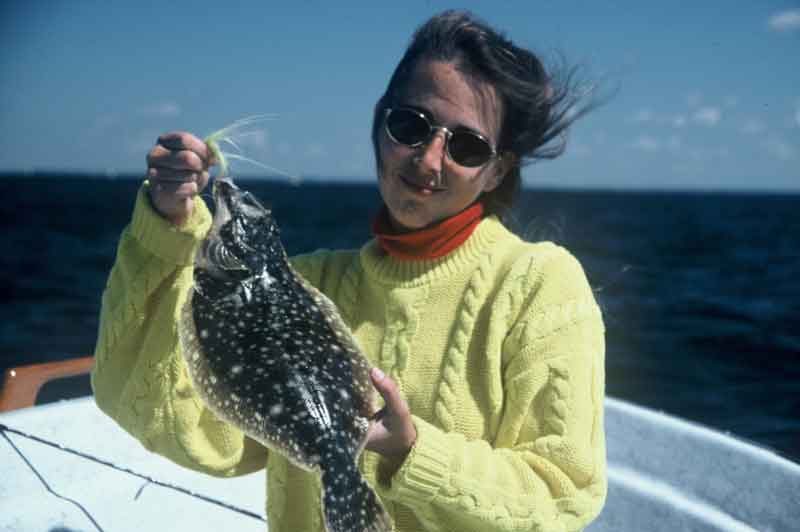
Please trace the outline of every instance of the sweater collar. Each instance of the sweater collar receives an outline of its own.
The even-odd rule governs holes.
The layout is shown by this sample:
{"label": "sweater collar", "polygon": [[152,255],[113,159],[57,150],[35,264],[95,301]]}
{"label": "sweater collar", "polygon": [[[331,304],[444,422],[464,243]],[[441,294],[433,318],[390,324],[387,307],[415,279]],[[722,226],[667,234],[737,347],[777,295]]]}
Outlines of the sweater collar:
{"label": "sweater collar", "polygon": [[392,227],[388,210],[385,204],[372,224],[372,229],[381,247],[394,258],[401,261],[426,260],[436,259],[447,255],[466,241],[478,225],[483,215],[483,207],[480,202],[476,202],[459,213],[448,218],[428,228],[403,233],[399,233]]}
{"label": "sweater collar", "polygon": [[507,230],[496,216],[489,216],[482,219],[467,240],[450,253],[439,258],[405,261],[396,259],[386,253],[375,238],[363,246],[360,252],[360,261],[367,275],[380,284],[390,284],[402,286],[414,286],[424,284],[472,269],[479,258],[491,249],[496,242],[517,238],[514,234]]}

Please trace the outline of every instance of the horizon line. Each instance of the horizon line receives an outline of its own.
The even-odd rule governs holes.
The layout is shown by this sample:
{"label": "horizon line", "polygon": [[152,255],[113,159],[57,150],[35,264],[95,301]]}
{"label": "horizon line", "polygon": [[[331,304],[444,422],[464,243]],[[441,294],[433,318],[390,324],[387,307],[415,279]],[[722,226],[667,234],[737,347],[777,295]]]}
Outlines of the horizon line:
{"label": "horizon line", "polygon": [[[678,186],[672,187],[663,185],[650,187],[640,186],[624,186],[608,184],[580,185],[572,184],[534,183],[526,182],[523,177],[522,190],[537,190],[579,192],[640,193],[677,193],[700,194],[706,193],[725,194],[795,195],[800,195],[800,187],[764,187],[760,188],[735,186],[731,187],[696,187]],[[132,173],[122,173],[42,170],[44,171],[0,171],[0,180],[17,179],[77,179],[118,181],[142,181],[145,177]],[[236,178],[247,181],[260,181],[299,187],[303,184],[321,184],[325,183],[364,186],[372,186],[374,177],[358,176],[327,176],[316,174],[301,175],[299,180],[292,180],[280,175],[249,175],[245,174]]]}

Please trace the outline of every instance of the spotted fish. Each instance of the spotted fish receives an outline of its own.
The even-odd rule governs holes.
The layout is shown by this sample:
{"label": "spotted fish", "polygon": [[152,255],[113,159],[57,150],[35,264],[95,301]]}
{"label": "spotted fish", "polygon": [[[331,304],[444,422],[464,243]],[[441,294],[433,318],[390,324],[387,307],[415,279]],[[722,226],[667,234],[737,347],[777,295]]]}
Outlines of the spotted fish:
{"label": "spotted fish", "polygon": [[262,206],[251,194],[240,189],[228,178],[218,178],[214,185],[215,212],[212,227],[195,258],[194,284],[182,312],[179,329],[183,353],[195,388],[213,412],[274,452],[281,453],[300,468],[319,471],[321,477],[323,514],[328,532],[378,532],[391,530],[390,517],[357,468],[357,459],[365,445],[371,414],[376,410],[375,393],[369,378],[370,367],[333,304],[291,268],[270,210]]}

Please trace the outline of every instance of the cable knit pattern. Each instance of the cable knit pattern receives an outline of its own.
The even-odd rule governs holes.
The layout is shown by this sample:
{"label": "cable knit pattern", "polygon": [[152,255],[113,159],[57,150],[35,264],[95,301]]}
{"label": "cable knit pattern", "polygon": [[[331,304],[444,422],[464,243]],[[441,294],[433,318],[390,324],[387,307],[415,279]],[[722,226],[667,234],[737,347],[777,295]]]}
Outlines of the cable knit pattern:
{"label": "cable knit pattern", "polygon": [[[292,259],[294,268],[337,305],[368,359],[396,379],[411,411],[418,438],[400,467],[367,450],[358,461],[363,473],[382,498],[398,532],[484,531],[489,532],[578,530],[587,525],[601,510],[606,494],[605,449],[602,423],[604,344],[602,319],[580,264],[564,249],[549,243],[528,244],[508,232],[496,218],[485,218],[466,242],[450,254],[435,260],[399,262],[385,255],[373,240],[358,251],[322,251]],[[189,224],[176,231],[149,208],[144,186],[139,196],[131,226],[125,230],[105,293],[92,380],[97,405],[148,448],[182,465],[220,477],[249,473],[268,465],[267,512],[271,532],[322,532],[318,475],[298,469],[278,453],[270,453],[235,428],[220,421],[202,404],[188,377],[176,333],[179,310],[192,283],[191,259],[211,219],[200,198]]]}
{"label": "cable knit pattern", "polygon": [[467,350],[472,336],[474,325],[481,307],[486,298],[486,293],[491,287],[491,277],[489,272],[492,266],[492,258],[488,252],[482,259],[472,276],[463,297],[457,325],[452,335],[451,346],[447,353],[434,409],[437,421],[444,431],[452,431],[455,427],[454,417],[457,413],[457,396],[460,390],[460,381],[464,377],[467,357]]}
{"label": "cable knit pattern", "polygon": [[387,310],[387,333],[384,339],[384,356],[381,361],[381,366],[387,369],[388,373],[397,381],[402,381],[404,372],[411,354],[411,344],[418,327],[418,313],[415,301],[425,301],[425,287],[390,294]]}
{"label": "cable knit pattern", "polygon": [[507,300],[502,302],[502,315],[506,330],[511,329],[514,323],[520,319],[522,309],[525,308],[528,299],[536,296],[537,290],[543,279],[543,267],[554,258],[560,257],[563,250],[550,243],[543,243],[538,246],[535,254],[523,256],[514,266],[504,289]]}
{"label": "cable knit pattern", "polygon": [[[568,381],[569,377],[568,367],[558,361],[548,363],[548,381],[540,395],[540,400],[543,404],[538,406],[543,413],[543,421],[547,432],[560,436],[564,436],[566,432],[566,424],[567,412],[570,389]],[[537,447],[541,440],[536,440]]]}
{"label": "cable knit pattern", "polygon": [[569,301],[544,309],[536,318],[520,324],[514,328],[509,336],[509,340],[521,346],[530,346],[563,328],[576,324],[582,320],[596,318],[600,315],[600,311],[593,299],[582,299]]}
{"label": "cable knit pattern", "polygon": [[340,290],[340,298],[341,303],[339,306],[344,322],[351,325],[355,322],[355,314],[358,308],[358,295],[360,280],[360,271],[358,258],[357,254],[354,254],[348,263],[343,275]]}

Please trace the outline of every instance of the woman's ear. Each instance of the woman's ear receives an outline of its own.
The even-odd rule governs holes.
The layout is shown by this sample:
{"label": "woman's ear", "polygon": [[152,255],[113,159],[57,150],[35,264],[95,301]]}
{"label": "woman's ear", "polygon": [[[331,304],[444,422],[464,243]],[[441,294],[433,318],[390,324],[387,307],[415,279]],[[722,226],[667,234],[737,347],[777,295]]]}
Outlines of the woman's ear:
{"label": "woman's ear", "polygon": [[492,162],[493,169],[492,167],[493,175],[487,181],[482,192],[490,192],[498,187],[502,182],[504,178],[517,164],[517,158],[515,154],[511,152],[504,152]]}

